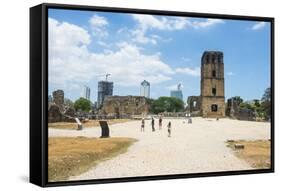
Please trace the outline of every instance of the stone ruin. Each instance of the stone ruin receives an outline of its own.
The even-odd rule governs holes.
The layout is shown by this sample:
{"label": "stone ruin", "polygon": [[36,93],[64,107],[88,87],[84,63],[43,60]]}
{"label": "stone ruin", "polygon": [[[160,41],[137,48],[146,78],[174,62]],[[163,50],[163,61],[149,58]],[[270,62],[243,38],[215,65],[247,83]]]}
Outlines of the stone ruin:
{"label": "stone ruin", "polygon": [[105,114],[109,117],[114,118],[129,118],[133,116],[134,115],[143,115],[143,116],[147,114],[149,110],[149,106],[147,102],[145,97],[141,96],[106,96],[104,100],[102,108],[101,113]]}
{"label": "stone ruin", "polygon": [[48,107],[48,122],[57,122],[62,121],[62,114],[59,108],[56,104],[52,103],[50,103]]}
{"label": "stone ruin", "polygon": [[57,90],[53,92],[53,102],[59,107],[60,107],[61,110],[63,110],[64,102],[64,94],[63,90]]}
{"label": "stone ruin", "polygon": [[191,115],[192,116],[200,116],[201,114],[201,96],[189,96],[187,100],[187,105],[188,103],[187,109],[187,113],[188,111]]}
{"label": "stone ruin", "polygon": [[74,108],[67,106],[64,103],[64,94],[63,90],[57,90],[53,92],[53,98],[52,102],[49,103],[48,108],[48,123],[61,122],[75,122],[74,116],[75,118],[75,112]]}
{"label": "stone ruin", "polygon": [[239,105],[240,103],[238,99],[234,97],[232,98],[230,98],[227,100],[226,115],[230,117],[231,118],[241,120],[254,121],[256,116],[255,117],[255,113],[252,110],[244,108],[240,108]]}
{"label": "stone ruin", "polygon": [[236,118],[234,117],[238,115],[239,108],[239,104],[240,104],[239,100],[234,97],[233,98],[229,98],[227,101],[226,111],[226,115],[232,118]]}

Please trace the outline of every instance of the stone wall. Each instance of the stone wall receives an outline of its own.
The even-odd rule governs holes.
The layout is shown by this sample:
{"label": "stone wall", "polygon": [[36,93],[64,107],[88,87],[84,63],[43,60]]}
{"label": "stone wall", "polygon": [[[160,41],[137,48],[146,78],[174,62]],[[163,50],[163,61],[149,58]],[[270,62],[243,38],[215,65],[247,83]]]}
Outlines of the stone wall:
{"label": "stone wall", "polygon": [[239,108],[237,112],[238,113],[235,113],[234,117],[239,120],[253,121],[257,120],[256,119],[255,113],[252,110],[244,108]]}
{"label": "stone wall", "polygon": [[230,117],[231,118],[241,120],[253,121],[257,119],[256,118],[255,112],[252,111],[252,110],[244,108],[240,108],[239,105],[239,100],[238,100],[234,98],[231,98],[227,100],[226,115]]}
{"label": "stone wall", "polygon": [[149,106],[146,101],[145,97],[141,96],[106,96],[104,100],[102,110],[106,115],[111,116],[118,118],[128,117],[132,115],[146,115],[148,112]]}

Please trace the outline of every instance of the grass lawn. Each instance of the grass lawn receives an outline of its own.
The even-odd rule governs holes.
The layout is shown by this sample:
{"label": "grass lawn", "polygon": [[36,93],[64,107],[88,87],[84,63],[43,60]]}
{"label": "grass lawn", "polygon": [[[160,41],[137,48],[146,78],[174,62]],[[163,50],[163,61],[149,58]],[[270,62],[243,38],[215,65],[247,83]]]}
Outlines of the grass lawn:
{"label": "grass lawn", "polygon": [[113,157],[117,155],[126,151],[128,147],[137,140],[130,138],[107,138],[101,139],[95,138],[77,137],[73,138],[67,137],[62,137],[50,138],[49,136],[48,143],[48,181],[60,181],[67,180],[71,176],[78,175],[88,170],[99,162]]}
{"label": "grass lawn", "polygon": [[[48,127],[50,128],[67,129],[77,129],[77,123],[73,122],[58,122],[54,123],[48,123]],[[83,127],[90,128],[95,127],[99,127],[99,120],[90,120],[81,124],[83,124]],[[122,123],[130,121],[130,119],[110,119],[112,120],[107,120],[108,124],[110,125],[118,123]]]}
{"label": "grass lawn", "polygon": [[[239,140],[235,141],[228,141],[228,146],[232,148],[237,156],[245,160],[253,167],[259,169],[263,169],[270,168],[271,164],[271,148],[271,144],[270,140],[258,140],[252,141]],[[233,145],[238,144],[244,145],[244,149],[235,149]]]}

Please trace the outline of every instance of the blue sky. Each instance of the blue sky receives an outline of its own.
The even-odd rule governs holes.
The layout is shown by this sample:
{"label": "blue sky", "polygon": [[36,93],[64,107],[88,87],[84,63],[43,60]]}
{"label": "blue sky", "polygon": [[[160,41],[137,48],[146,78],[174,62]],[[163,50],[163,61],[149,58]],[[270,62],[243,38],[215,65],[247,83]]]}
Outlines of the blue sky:
{"label": "blue sky", "polygon": [[170,90],[176,89],[178,83],[182,83],[184,100],[190,95],[200,95],[200,69],[202,53],[206,50],[216,50],[224,52],[225,82],[225,94],[226,98],[239,95],[245,100],[259,99],[266,88],[270,86],[270,23],[263,22],[200,18],[196,18],[115,13],[53,9],[49,9],[49,94],[56,89],[63,89],[66,97],[76,101],[81,95],[82,89],[85,84],[91,88],[91,101],[97,101],[97,81],[105,79],[105,73],[111,73],[109,80],[114,82],[114,95],[140,95],[140,81],[147,80],[151,83],[150,93],[151,97],[156,98],[160,96],[170,96]]}

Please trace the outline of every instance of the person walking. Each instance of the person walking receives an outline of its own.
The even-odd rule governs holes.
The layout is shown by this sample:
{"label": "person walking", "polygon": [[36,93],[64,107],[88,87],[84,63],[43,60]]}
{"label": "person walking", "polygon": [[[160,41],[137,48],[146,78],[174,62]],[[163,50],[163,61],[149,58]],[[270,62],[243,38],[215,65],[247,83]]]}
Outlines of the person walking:
{"label": "person walking", "polygon": [[162,116],[160,116],[159,121],[159,130],[163,129],[162,128]]}
{"label": "person walking", "polygon": [[168,137],[171,137],[171,122],[169,120],[168,126],[167,124],[168,130]]}
{"label": "person walking", "polygon": [[154,122],[154,118],[152,116],[151,126],[152,124],[152,131],[154,132],[155,131]]}
{"label": "person walking", "polygon": [[141,123],[141,132],[144,132],[145,122],[144,118],[142,118]]}

